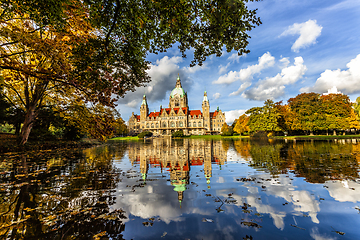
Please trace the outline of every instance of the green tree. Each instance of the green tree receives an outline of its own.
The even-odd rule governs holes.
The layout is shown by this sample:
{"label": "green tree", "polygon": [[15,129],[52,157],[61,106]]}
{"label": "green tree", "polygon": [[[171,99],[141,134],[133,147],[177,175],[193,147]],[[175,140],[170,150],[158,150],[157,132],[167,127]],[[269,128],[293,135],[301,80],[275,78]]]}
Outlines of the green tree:
{"label": "green tree", "polygon": [[298,95],[294,98],[289,98],[288,103],[292,112],[295,113],[295,118],[298,120],[301,130],[309,131],[311,136],[315,130],[320,130],[324,129],[324,117],[321,112],[321,105],[320,94],[311,92],[313,93],[303,93]]}
{"label": "green tree", "polygon": [[352,109],[350,100],[348,96],[343,94],[327,94],[320,97],[321,103],[321,108],[320,110],[322,115],[324,115],[324,119],[322,128],[329,129],[333,129],[333,134],[336,135],[336,129],[349,129],[350,127],[349,119],[351,114]]}
{"label": "green tree", "polygon": [[263,131],[268,132],[280,131],[281,129],[278,124],[278,120],[280,117],[279,111],[276,107],[275,103],[271,100],[266,100],[263,107],[256,107],[252,108],[245,112],[249,115],[249,119],[248,124],[251,132]]}
{"label": "green tree", "polygon": [[205,1],[166,0],[156,1],[95,0],[91,1],[67,0],[58,1],[48,0],[39,0],[25,1],[16,0],[0,2],[0,43],[1,49],[0,68],[4,81],[0,82],[7,90],[7,100],[26,113],[21,133],[20,143],[25,144],[42,105],[66,105],[70,97],[73,102],[79,99],[113,107],[117,98],[134,89],[147,83],[150,79],[146,72],[149,65],[146,59],[147,54],[162,52],[176,44],[184,58],[188,50],[192,49],[194,54],[191,65],[201,64],[212,54],[220,56],[224,46],[228,52],[235,50],[240,54],[250,52],[246,48],[248,44],[248,32],[262,22],[256,15],[256,10],[249,10],[246,5],[248,0],[230,0],[209,2]]}

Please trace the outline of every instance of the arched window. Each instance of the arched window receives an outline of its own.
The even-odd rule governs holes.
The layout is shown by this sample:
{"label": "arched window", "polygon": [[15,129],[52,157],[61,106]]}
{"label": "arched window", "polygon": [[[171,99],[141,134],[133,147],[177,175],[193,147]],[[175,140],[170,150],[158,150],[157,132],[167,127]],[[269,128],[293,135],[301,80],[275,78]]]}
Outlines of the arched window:
{"label": "arched window", "polygon": [[193,125],[193,127],[196,127],[196,122],[194,122]]}
{"label": "arched window", "polygon": [[154,128],[154,124],[152,122],[151,127],[152,128]]}
{"label": "arched window", "polygon": [[198,124],[198,127],[201,127],[201,122],[199,120]]}
{"label": "arched window", "polygon": [[156,128],[159,128],[159,123],[156,123]]}
{"label": "arched window", "polygon": [[166,122],[163,122],[163,127],[166,128],[167,126]]}
{"label": "arched window", "polygon": [[171,128],[175,127],[175,123],[173,122],[171,122],[170,125],[170,127],[173,127]]}
{"label": "arched window", "polygon": [[191,123],[189,121],[188,126],[191,127]]}
{"label": "arched window", "polygon": [[179,127],[183,127],[183,122],[181,120],[179,123]]}
{"label": "arched window", "polygon": [[149,123],[147,123],[146,126],[146,128],[149,128]]}

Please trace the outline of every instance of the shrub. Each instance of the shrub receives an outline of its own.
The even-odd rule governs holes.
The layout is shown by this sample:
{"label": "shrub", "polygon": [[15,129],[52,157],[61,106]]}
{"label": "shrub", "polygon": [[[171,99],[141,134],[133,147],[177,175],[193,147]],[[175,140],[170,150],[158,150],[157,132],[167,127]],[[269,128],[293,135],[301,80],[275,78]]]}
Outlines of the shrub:
{"label": "shrub", "polygon": [[172,133],[172,137],[175,138],[184,137],[184,135],[183,130],[178,130],[180,131],[175,131],[177,132]]}
{"label": "shrub", "polygon": [[152,132],[146,131],[142,132],[138,135],[138,138],[151,137],[153,135]]}

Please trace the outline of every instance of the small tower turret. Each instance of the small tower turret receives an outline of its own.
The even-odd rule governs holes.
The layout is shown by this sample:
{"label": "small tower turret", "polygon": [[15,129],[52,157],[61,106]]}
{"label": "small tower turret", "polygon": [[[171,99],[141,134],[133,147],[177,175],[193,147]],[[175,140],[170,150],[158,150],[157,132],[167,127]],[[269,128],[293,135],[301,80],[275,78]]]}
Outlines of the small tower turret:
{"label": "small tower turret", "polygon": [[146,95],[143,95],[143,98],[142,103],[140,109],[140,121],[142,122],[146,120],[146,118],[149,114],[149,110],[147,102]]}
{"label": "small tower turret", "polygon": [[202,110],[203,114],[204,122],[205,131],[208,132],[206,131],[210,132],[210,106],[209,101],[207,97],[207,93],[208,92],[204,91],[204,95],[202,103]]}

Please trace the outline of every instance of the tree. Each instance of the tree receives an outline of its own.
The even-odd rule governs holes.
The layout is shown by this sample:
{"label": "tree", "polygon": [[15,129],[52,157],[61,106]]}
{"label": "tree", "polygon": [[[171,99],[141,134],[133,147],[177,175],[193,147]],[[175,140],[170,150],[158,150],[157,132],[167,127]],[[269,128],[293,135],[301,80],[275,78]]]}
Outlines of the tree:
{"label": "tree", "polygon": [[245,113],[250,115],[248,123],[250,131],[255,132],[260,131],[271,132],[276,131],[280,131],[281,129],[278,124],[278,119],[280,118],[280,114],[273,101],[268,99],[264,102],[264,106],[262,107],[255,107],[250,109]]}
{"label": "tree", "polygon": [[349,119],[351,114],[352,107],[351,109],[351,104],[350,100],[348,96],[343,94],[327,94],[320,97],[321,103],[321,114],[324,115],[324,122],[322,127],[326,129],[333,129],[333,134],[336,135],[336,129],[350,129]]}
{"label": "tree", "polygon": [[310,131],[311,136],[315,130],[319,130],[324,129],[324,119],[321,113],[321,107],[320,94],[311,92],[313,93],[303,93],[298,95],[294,98],[290,98],[288,101],[291,111],[295,113],[295,117],[299,122],[300,128],[305,131]]}
{"label": "tree", "polygon": [[221,129],[221,135],[224,136],[231,136],[233,134],[233,130],[231,126],[229,126],[225,123],[224,123]]}
{"label": "tree", "polygon": [[244,133],[244,132],[248,132],[250,129],[248,125],[249,117],[246,115],[244,114],[240,116],[238,120],[237,118],[234,128],[234,131],[240,134],[240,135]]}
{"label": "tree", "polygon": [[114,134],[117,135],[127,135],[129,131],[126,124],[125,125],[125,121],[119,116],[115,121],[114,126]]}
{"label": "tree", "polygon": [[191,65],[202,64],[210,54],[220,56],[224,46],[228,52],[235,50],[240,54],[250,52],[246,48],[248,44],[248,32],[262,22],[256,15],[256,10],[249,10],[246,5],[248,0],[230,0],[209,2],[197,0],[193,1],[177,0],[145,1],[105,0],[64,0],[60,1],[44,0],[23,1],[16,0],[0,2],[0,52],[0,67],[3,80],[0,84],[5,86],[7,99],[16,107],[25,111],[25,118],[21,132],[20,144],[25,144],[39,110],[47,102],[66,105],[70,97],[74,102],[79,99],[113,107],[117,98],[151,80],[146,72],[149,65],[145,58],[148,53],[163,52],[177,43],[182,56],[186,57],[187,50],[193,49],[194,56]]}

